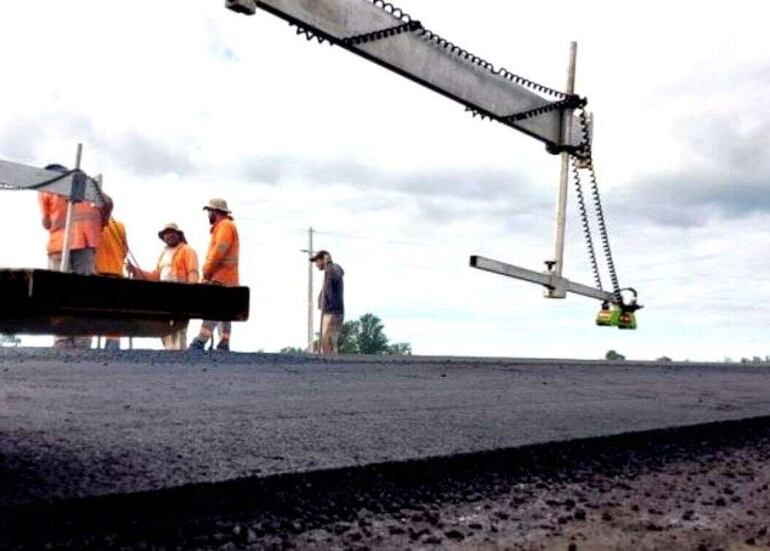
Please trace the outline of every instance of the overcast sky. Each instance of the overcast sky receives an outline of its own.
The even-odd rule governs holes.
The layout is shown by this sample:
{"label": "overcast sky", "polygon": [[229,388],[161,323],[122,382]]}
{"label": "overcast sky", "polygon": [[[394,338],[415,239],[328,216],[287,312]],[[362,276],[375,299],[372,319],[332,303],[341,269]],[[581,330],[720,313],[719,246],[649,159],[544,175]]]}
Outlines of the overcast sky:
{"label": "overcast sky", "polygon": [[[342,50],[305,41],[280,20],[263,12],[249,18],[226,11],[219,0],[113,2],[92,0],[16,2],[0,4],[0,49],[3,61],[0,88],[0,158],[40,166],[52,162],[71,164],[77,142],[84,143],[84,170],[104,174],[106,189],[116,200],[115,216],[126,224],[132,250],[144,267],[153,267],[163,246],[155,234],[167,221],[179,222],[202,257],[208,242],[208,224],[201,207],[212,197],[225,197],[232,206],[242,236],[242,282],[252,287],[251,321],[234,327],[234,349],[276,351],[285,346],[305,346],[307,262],[299,250],[306,246],[308,225],[318,229],[317,245],[329,249],[345,270],[349,319],[370,311],[382,317],[391,340],[411,342],[416,353],[599,358],[611,347],[633,358],[713,359],[770,354],[770,224],[770,113],[763,102],[770,83],[770,45],[766,31],[767,11],[760,2],[651,1],[630,9],[624,3],[555,1],[548,4],[494,1],[404,0],[398,4],[428,28],[492,62],[547,85],[562,89],[569,41],[579,41],[577,88],[595,114],[595,155],[621,285],[638,287],[644,304],[637,333],[594,327],[597,302],[578,296],[547,302],[537,286],[469,269],[468,256],[475,253],[538,270],[553,254],[553,213],[559,163],[539,142],[503,126],[471,118],[460,106]],[[46,234],[40,227],[36,199],[32,193],[3,192],[0,255],[5,267],[44,267]],[[572,195],[565,274],[576,282],[592,283]]]}

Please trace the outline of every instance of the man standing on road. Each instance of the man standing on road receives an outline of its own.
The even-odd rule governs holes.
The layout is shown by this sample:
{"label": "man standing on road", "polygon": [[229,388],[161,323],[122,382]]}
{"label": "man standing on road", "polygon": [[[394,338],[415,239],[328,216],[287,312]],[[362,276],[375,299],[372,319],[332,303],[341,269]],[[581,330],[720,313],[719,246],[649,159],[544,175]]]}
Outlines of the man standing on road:
{"label": "man standing on road", "polygon": [[[134,277],[145,280],[185,283],[197,283],[199,279],[198,259],[194,250],[188,245],[183,231],[174,222],[164,226],[158,234],[159,238],[167,245],[158,261],[156,271],[146,272],[137,267],[129,266],[129,270]],[[161,339],[165,350],[184,350],[187,346],[187,326]]]}
{"label": "man standing on road", "polygon": [[339,340],[344,320],[344,270],[332,261],[332,257],[328,251],[321,250],[310,259],[320,271],[324,271],[324,283],[319,298],[319,308],[322,313],[320,347],[322,354],[339,354]]}
{"label": "man standing on road", "polygon": [[[204,209],[208,214],[209,221],[211,225],[211,239],[205,263],[203,267],[203,283],[231,286],[237,286],[239,282],[239,239],[237,229],[233,220],[232,213],[224,199],[212,199]],[[231,322],[205,320],[202,324],[199,335],[191,342],[190,349],[204,350],[209,339],[213,339],[214,329],[218,328],[220,340],[216,348],[221,351],[230,351]]]}

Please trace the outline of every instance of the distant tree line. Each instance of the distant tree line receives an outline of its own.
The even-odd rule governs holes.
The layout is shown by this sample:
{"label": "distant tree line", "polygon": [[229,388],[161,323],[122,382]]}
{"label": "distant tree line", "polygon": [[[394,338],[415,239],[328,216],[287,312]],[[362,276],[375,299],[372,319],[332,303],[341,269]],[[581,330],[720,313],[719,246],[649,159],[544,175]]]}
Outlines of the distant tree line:
{"label": "distant tree line", "polygon": [[[339,350],[341,354],[384,355],[412,355],[412,349],[410,343],[391,343],[385,332],[384,325],[380,318],[373,314],[367,312],[357,320],[348,321],[343,324],[339,344]],[[300,354],[305,352],[303,348],[293,347],[286,347],[280,351],[285,354]]]}
{"label": "distant tree line", "polygon": [[[765,356],[764,359],[758,356],[754,356],[750,358],[745,357],[741,358],[740,363],[744,364],[761,363],[770,363],[770,356]],[[731,358],[727,358],[724,360],[732,362]]]}
{"label": "distant tree line", "polygon": [[21,344],[21,339],[14,335],[4,334],[0,334],[0,347],[19,347]]}
{"label": "distant tree line", "polygon": [[[770,363],[770,356],[766,356],[763,358],[759,356],[754,356],[750,358],[745,357],[740,359],[738,363],[745,364],[766,364]],[[609,361],[621,361],[626,360],[626,356],[614,350],[609,350],[605,355],[605,359]],[[655,359],[656,362],[664,363],[673,362],[672,358],[666,356],[662,356]],[[730,357],[724,357],[724,363],[737,363]],[[685,359],[684,362],[689,362],[689,359]]]}

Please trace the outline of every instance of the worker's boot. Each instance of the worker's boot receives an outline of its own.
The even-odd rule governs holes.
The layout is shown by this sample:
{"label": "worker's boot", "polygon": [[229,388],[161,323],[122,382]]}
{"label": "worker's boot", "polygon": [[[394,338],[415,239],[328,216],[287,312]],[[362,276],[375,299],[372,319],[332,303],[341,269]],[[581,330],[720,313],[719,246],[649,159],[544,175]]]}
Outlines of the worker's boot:
{"label": "worker's boot", "polygon": [[205,349],[206,342],[199,337],[195,337],[191,343],[188,348],[189,350],[204,351]]}
{"label": "worker's boot", "polygon": [[229,352],[230,350],[229,340],[225,339],[222,339],[218,344],[216,348],[218,351],[222,351]]}

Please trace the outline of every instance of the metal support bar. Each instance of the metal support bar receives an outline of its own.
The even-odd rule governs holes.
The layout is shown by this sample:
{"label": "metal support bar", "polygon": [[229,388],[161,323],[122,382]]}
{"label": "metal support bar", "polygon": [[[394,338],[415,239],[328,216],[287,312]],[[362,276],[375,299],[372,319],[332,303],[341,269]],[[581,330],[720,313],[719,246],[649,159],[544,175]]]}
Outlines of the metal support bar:
{"label": "metal support bar", "polygon": [[[561,155],[561,170],[556,207],[555,224],[555,249],[553,262],[549,263],[550,271],[557,277],[561,277],[563,273],[566,221],[566,212],[568,196],[569,174],[570,154],[564,151]],[[573,41],[570,45],[569,59],[566,90],[568,94],[574,93],[575,86],[577,43]],[[564,110],[562,124],[562,136],[568,136],[571,132],[573,114],[572,110]],[[557,289],[545,292],[546,298],[565,298],[566,294]]]}
{"label": "metal support bar", "polygon": [[[68,204],[66,218],[64,238],[60,268],[61,273],[69,271],[70,261],[70,256],[72,229],[72,220],[77,196],[83,194],[83,190],[76,189],[77,181],[73,177]],[[75,167],[76,171],[80,169],[83,148],[81,142],[77,148]]]}
{"label": "metal support bar", "polygon": [[538,272],[479,256],[470,256],[470,266],[477,269],[541,285],[545,287],[547,291],[566,295],[568,292],[611,303],[616,303],[616,298],[612,293],[574,282],[559,276],[552,272]]}

